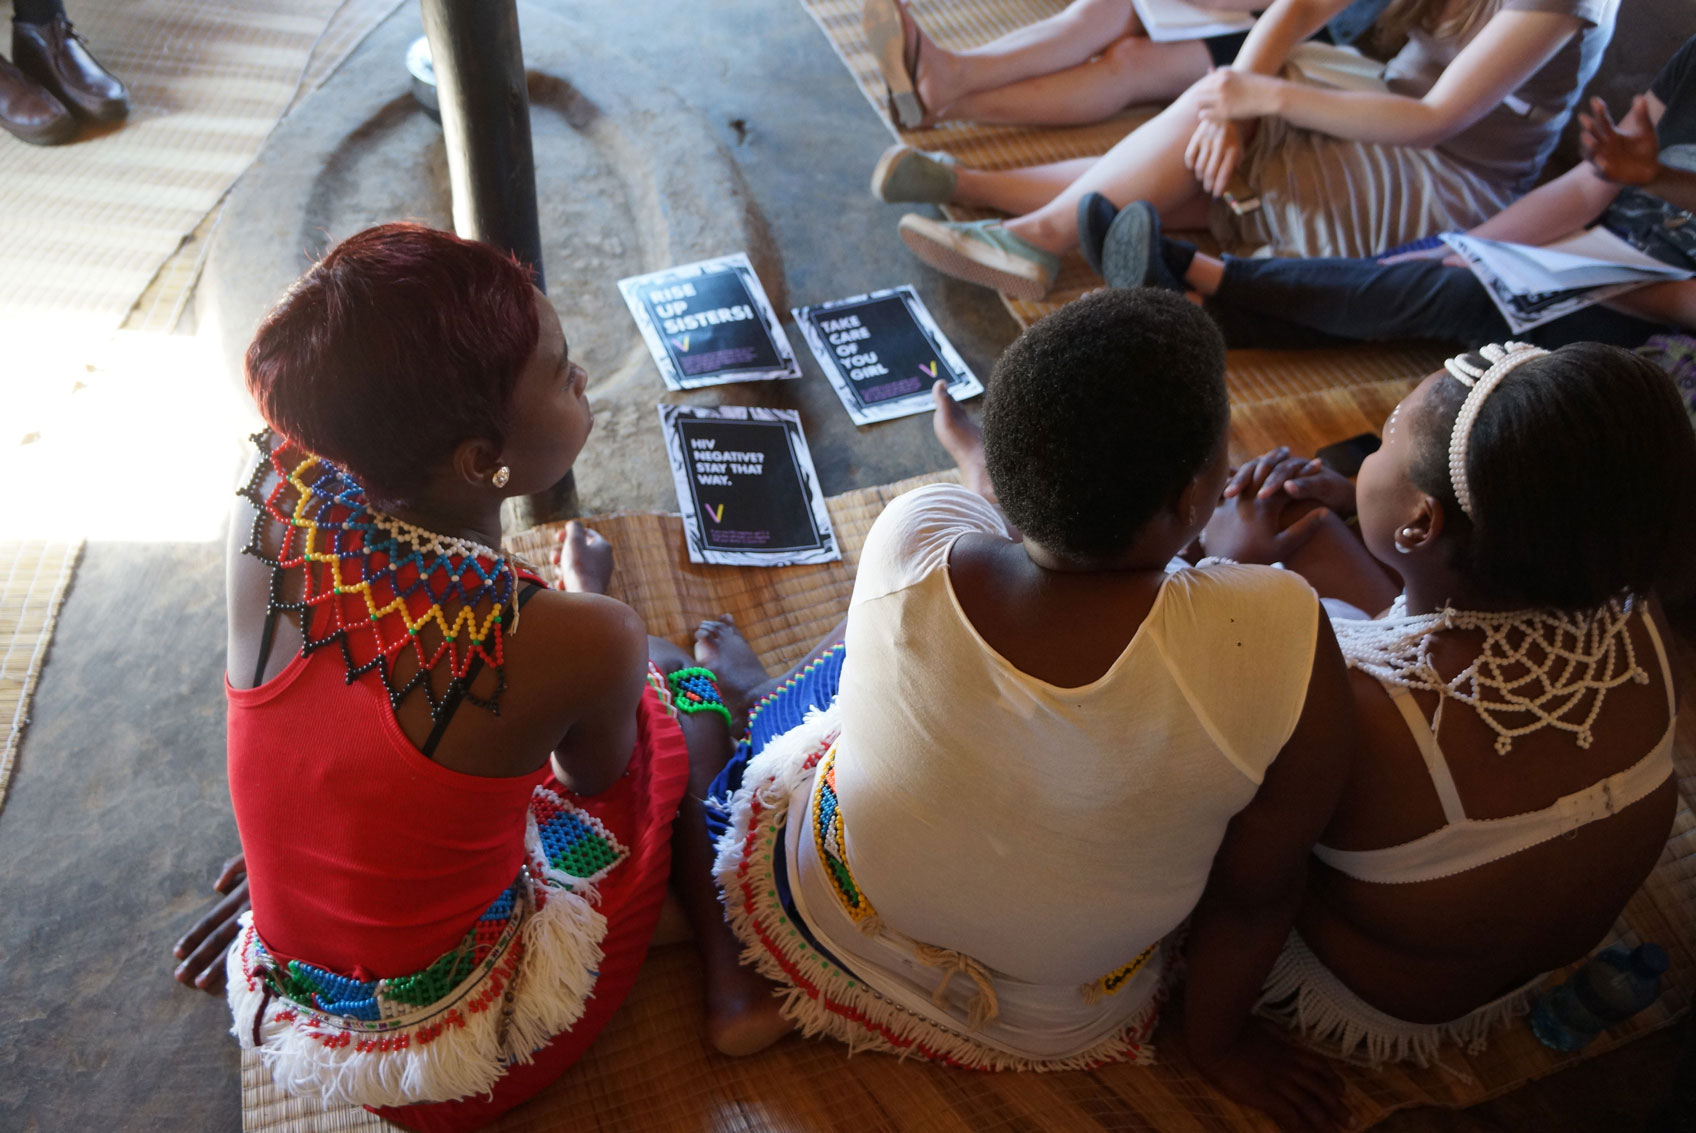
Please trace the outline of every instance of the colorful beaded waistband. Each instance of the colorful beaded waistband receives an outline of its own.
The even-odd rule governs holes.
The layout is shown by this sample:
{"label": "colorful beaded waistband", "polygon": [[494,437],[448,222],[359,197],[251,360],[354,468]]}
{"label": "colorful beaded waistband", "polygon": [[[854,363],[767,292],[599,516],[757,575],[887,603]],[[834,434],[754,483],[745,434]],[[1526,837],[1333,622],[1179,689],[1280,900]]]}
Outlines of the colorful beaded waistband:
{"label": "colorful beaded waistband", "polygon": [[511,885],[492,901],[460,942],[420,972],[364,982],[296,959],[279,964],[256,934],[251,932],[243,967],[262,980],[270,993],[310,1010],[337,1017],[348,1025],[369,1024],[365,1029],[380,1030],[414,1024],[471,980],[499,968],[508,975],[470,999],[469,1010],[481,1011],[510,985],[517,957],[500,964],[529,915],[548,905],[550,885],[563,884],[575,890],[598,882],[628,856],[628,851],[601,822],[552,790],[539,786],[533,793],[528,810],[535,827],[527,840],[532,858]]}
{"label": "colorful beaded waistband", "polygon": [[[527,866],[511,886],[492,902],[459,944],[418,973],[363,982],[296,959],[279,964],[255,933],[249,933],[244,968],[262,979],[270,993],[307,1009],[336,1017],[348,1026],[357,1021],[370,1025],[361,1029],[379,1031],[411,1025],[476,975],[493,970],[516,938],[533,904]],[[499,988],[466,1004],[468,1010],[483,1011]]]}
{"label": "colorful beaded waistband", "polygon": [[817,766],[809,814],[810,832],[834,894],[846,914],[858,925],[863,925],[878,914],[854,878],[848,863],[845,846],[844,823],[836,792],[835,771],[836,746],[832,745]]}

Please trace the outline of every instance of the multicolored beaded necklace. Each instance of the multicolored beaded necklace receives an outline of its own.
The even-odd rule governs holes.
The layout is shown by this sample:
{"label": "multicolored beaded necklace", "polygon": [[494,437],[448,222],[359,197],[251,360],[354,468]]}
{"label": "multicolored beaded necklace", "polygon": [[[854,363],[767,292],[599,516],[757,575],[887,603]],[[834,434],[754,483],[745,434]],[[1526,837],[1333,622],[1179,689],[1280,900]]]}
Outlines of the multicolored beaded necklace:
{"label": "multicolored beaded necklace", "polygon": [[[435,534],[380,512],[367,503],[364,489],[345,471],[266,429],[252,437],[263,457],[240,494],[257,508],[248,544],[242,550],[272,567],[267,603],[267,625],[284,611],[299,613],[303,656],[329,644],[340,644],[349,684],[374,669],[379,675],[393,710],[416,688],[422,688],[438,723],[463,699],[496,714],[505,685],[503,641],[509,609],[514,634],[518,626],[517,576],[507,557],[495,549],[471,541]],[[274,559],[265,553],[264,525],[267,518],[282,526],[282,544]],[[302,574],[302,600],[283,601],[283,573],[296,569]],[[486,699],[470,689],[483,664],[495,671],[496,688]],[[417,670],[402,684],[394,676],[396,660],[410,648]],[[430,673],[445,660],[451,673],[448,687],[440,695],[431,688]],[[375,647],[369,661],[357,663],[351,643],[362,632]],[[443,637],[434,650],[426,651],[421,632],[433,625]],[[414,614],[413,601],[420,592],[430,598],[429,606]],[[272,470],[279,480],[268,494],[262,494],[263,483]],[[349,610],[351,596],[362,598],[363,616]],[[459,611],[450,619],[444,609],[457,602]],[[296,494],[291,508],[283,500],[290,489]],[[314,638],[314,621],[327,627]],[[316,620],[312,612],[328,607]]]}

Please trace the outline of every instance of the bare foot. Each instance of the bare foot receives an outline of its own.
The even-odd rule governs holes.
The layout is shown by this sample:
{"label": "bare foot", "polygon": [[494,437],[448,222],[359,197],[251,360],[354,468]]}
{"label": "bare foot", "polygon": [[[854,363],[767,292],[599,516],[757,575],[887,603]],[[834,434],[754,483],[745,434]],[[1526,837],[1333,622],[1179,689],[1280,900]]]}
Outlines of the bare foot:
{"label": "bare foot", "polygon": [[558,535],[558,546],[553,557],[559,572],[558,588],[567,592],[605,594],[613,571],[613,549],[605,537],[576,520],[571,520]]}
{"label": "bare foot", "polygon": [[949,393],[946,380],[938,379],[932,390],[936,408],[933,418],[934,433],[947,452],[956,462],[964,486],[992,503],[998,503],[986,466],[981,427],[971,419]]}
{"label": "bare foot", "polygon": [[959,61],[955,55],[939,47],[915,20],[905,0],[899,0],[903,29],[904,56],[924,113],[920,128],[927,128],[947,119],[948,106],[969,92],[958,89]]}
{"label": "bare foot", "polygon": [[709,964],[706,983],[706,1031],[709,1042],[719,1053],[734,1057],[744,1057],[764,1050],[794,1029],[794,1024],[782,1015],[776,985],[751,968],[737,964],[727,970],[716,964]]}
{"label": "bare foot", "polygon": [[714,671],[718,678],[720,690],[737,724],[732,734],[739,734],[746,721],[746,716],[756,692],[768,683],[770,678],[758,657],[736,627],[730,614],[722,614],[719,619],[703,621],[696,631],[694,653],[696,660]]}

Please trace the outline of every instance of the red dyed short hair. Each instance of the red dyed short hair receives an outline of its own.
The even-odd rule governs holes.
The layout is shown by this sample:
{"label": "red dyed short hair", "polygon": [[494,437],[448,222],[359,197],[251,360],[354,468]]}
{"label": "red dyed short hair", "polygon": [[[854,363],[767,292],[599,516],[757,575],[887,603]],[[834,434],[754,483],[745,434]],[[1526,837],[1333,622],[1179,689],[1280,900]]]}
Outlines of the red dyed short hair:
{"label": "red dyed short hair", "polygon": [[278,432],[353,473],[375,500],[398,503],[415,497],[461,442],[478,437],[503,444],[515,380],[539,341],[539,325],[529,269],[495,248],[414,223],[393,223],[367,229],[339,243],[311,268],[262,322],[246,355],[246,382],[264,418]]}

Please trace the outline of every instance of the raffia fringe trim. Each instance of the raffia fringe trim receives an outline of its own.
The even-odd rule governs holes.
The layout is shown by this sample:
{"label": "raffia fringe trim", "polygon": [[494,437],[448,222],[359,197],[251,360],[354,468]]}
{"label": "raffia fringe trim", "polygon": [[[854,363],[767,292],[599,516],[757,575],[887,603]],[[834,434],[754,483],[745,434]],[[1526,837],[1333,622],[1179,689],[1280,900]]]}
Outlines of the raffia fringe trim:
{"label": "raffia fringe trim", "polygon": [[[232,1032],[245,1050],[255,1047],[256,1019],[262,1010],[257,1048],[278,1087],[289,1094],[316,1097],[328,1105],[393,1106],[453,1100],[490,1092],[510,1063],[531,1063],[534,1052],[581,1018],[598,974],[607,921],[592,905],[593,894],[572,891],[570,876],[549,870],[546,903],[534,911],[492,967],[484,964],[443,1001],[424,1010],[420,1021],[379,1031],[349,1027],[338,1019],[268,994],[246,961],[254,940],[250,913],[242,916],[243,929],[227,958],[227,996],[233,1019]],[[507,988],[514,983],[510,1016],[502,1019]]]}
{"label": "raffia fringe trim", "polygon": [[1265,983],[1255,1010],[1297,1031],[1305,1040],[1338,1058],[1374,1067],[1387,1062],[1409,1062],[1424,1068],[1436,1064],[1444,1043],[1456,1044],[1471,1055],[1485,1050],[1491,1034],[1528,1011],[1542,978],[1454,1020],[1439,1024],[1411,1023],[1386,1014],[1362,1000],[1319,961],[1300,937],[1292,933]]}
{"label": "raffia fringe trim", "polygon": [[782,1013],[807,1037],[823,1035],[845,1043],[851,1052],[875,1050],[903,1057],[917,1057],[967,1069],[1049,1071],[1087,1069],[1114,1062],[1153,1064],[1155,1052],[1147,1040],[1157,1021],[1161,996],[1156,996],[1127,1026],[1077,1054],[1061,1059],[1029,1059],[988,1047],[895,1004],[821,956],[800,937],[777,900],[767,854],[784,852],[781,839],[791,799],[811,780],[817,761],[841,730],[834,704],[829,710],[810,712],[803,724],[772,741],[746,768],[742,788],[730,797],[729,828],[718,843],[714,869],[730,926],[743,944],[742,960],[779,985]]}

